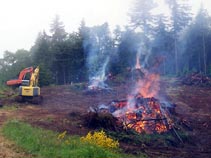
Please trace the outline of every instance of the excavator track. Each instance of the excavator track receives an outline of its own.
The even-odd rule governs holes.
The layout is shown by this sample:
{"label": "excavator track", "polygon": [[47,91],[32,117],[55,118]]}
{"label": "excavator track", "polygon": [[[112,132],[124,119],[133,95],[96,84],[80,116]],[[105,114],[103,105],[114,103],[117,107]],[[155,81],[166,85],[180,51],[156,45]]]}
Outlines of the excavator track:
{"label": "excavator track", "polygon": [[37,96],[31,97],[21,96],[17,96],[15,99],[16,101],[20,103],[29,102],[30,103],[39,105],[42,104],[43,100],[43,96]]}
{"label": "excavator track", "polygon": [[36,96],[32,98],[31,102],[34,104],[39,104],[37,105],[42,104],[43,100],[43,96]]}
{"label": "excavator track", "polygon": [[16,101],[20,103],[23,103],[24,102],[24,98],[21,96],[16,96],[15,98],[15,102]]}

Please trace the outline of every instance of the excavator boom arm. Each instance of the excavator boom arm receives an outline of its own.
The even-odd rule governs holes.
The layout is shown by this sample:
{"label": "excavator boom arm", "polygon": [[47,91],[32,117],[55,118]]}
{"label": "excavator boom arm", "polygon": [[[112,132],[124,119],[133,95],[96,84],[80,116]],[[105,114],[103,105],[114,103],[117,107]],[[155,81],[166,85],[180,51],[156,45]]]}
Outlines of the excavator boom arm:
{"label": "excavator boom arm", "polygon": [[34,71],[31,75],[30,82],[29,86],[32,87],[36,87],[38,85],[39,71],[39,66],[37,66]]}
{"label": "excavator boom arm", "polygon": [[10,80],[5,83],[9,86],[21,85],[22,81],[25,77],[26,74],[29,73],[30,73],[31,76],[33,72],[33,67],[29,67],[24,69],[19,73],[19,75],[18,79]]}

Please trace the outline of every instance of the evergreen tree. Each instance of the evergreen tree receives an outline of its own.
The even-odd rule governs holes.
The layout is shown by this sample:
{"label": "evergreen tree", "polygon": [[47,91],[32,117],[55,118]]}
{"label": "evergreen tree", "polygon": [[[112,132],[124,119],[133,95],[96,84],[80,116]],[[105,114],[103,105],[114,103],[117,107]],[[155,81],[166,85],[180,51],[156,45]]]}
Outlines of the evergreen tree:
{"label": "evergreen tree", "polygon": [[68,52],[67,47],[65,40],[67,39],[67,34],[64,28],[63,22],[59,20],[61,19],[60,18],[57,14],[51,25],[51,27],[50,32],[52,33],[51,42],[51,51],[53,55],[53,61],[52,70],[54,73],[54,78],[57,84],[66,84],[67,82],[67,73],[66,75],[67,69],[67,64],[66,66],[67,56]]}
{"label": "evergreen tree", "polygon": [[179,72],[179,55],[178,50],[179,52],[178,42],[179,34],[183,29],[189,25],[191,19],[191,15],[190,10],[191,9],[189,5],[187,5],[187,0],[166,0],[167,4],[168,4],[171,11],[171,18],[172,22],[171,29],[174,40],[174,45],[175,63],[175,73],[178,74]]}
{"label": "evergreen tree", "polygon": [[169,31],[168,30],[167,19],[168,18],[163,15],[162,14],[157,16],[157,25],[158,26],[154,27],[154,38],[152,42],[152,49],[151,60],[154,57],[162,59],[161,68],[161,73],[164,74],[171,73],[173,68],[171,62],[172,64],[173,55],[171,54],[171,50],[173,46],[173,40],[171,35]]}
{"label": "evergreen tree", "polygon": [[69,83],[73,81],[75,82],[82,81],[86,79],[85,76],[86,76],[85,71],[85,57],[83,47],[83,41],[81,35],[78,33],[71,33],[68,38],[66,42],[67,48],[69,53],[68,54],[67,59],[68,59],[66,63],[67,67],[67,79]]}
{"label": "evergreen tree", "polygon": [[210,18],[206,10],[201,7],[194,21],[187,31],[184,39],[185,51],[184,55],[186,56],[188,65],[187,64],[188,70],[202,72],[207,73],[207,68],[209,64],[210,59],[209,56],[209,47],[208,42],[210,38],[210,34],[209,32],[211,31],[210,26]]}
{"label": "evergreen tree", "polygon": [[154,17],[152,15],[151,10],[155,8],[156,7],[156,3],[155,5],[154,0],[136,0],[134,4],[134,6],[131,12],[130,17],[131,23],[134,28],[138,28],[142,30],[147,36],[149,36],[151,32],[153,26],[152,25],[154,22]]}
{"label": "evergreen tree", "polygon": [[56,15],[54,19],[52,25],[51,23],[51,27],[50,31],[52,34],[52,42],[61,42],[65,40],[67,36],[67,34],[64,28],[63,22],[59,20],[61,19],[60,18],[59,15]]}
{"label": "evergreen tree", "polygon": [[199,41],[201,47],[201,51],[198,53],[203,52],[203,58],[202,56],[203,62],[203,70],[206,75],[207,71],[207,56],[206,49],[207,41],[206,43],[207,36],[208,34],[206,33],[210,31],[210,18],[207,12],[208,11],[204,9],[203,5],[201,5],[201,7],[196,17],[195,23],[198,28],[199,32],[199,39],[200,37],[201,41]]}
{"label": "evergreen tree", "polygon": [[36,41],[35,40],[35,44],[31,49],[32,56],[33,62],[33,63],[35,66],[39,65],[40,67],[40,74],[39,83],[41,86],[48,85],[53,82],[52,68],[53,62],[53,55],[51,51],[50,52],[51,37],[47,35],[45,31],[42,32],[44,33],[39,33],[39,34]]}

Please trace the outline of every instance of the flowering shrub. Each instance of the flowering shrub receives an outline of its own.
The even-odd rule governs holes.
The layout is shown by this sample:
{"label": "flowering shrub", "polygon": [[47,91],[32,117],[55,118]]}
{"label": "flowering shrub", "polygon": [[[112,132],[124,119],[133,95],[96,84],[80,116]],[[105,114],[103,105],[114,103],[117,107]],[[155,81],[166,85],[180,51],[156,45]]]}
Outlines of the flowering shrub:
{"label": "flowering shrub", "polygon": [[64,131],[64,132],[58,135],[57,139],[59,139],[60,140],[65,138],[67,131]]}
{"label": "flowering shrub", "polygon": [[102,129],[100,132],[94,132],[92,135],[90,131],[85,137],[81,137],[81,141],[83,142],[87,142],[93,144],[106,148],[112,149],[116,149],[120,146],[119,145],[118,141],[116,141],[111,138],[110,139]]}

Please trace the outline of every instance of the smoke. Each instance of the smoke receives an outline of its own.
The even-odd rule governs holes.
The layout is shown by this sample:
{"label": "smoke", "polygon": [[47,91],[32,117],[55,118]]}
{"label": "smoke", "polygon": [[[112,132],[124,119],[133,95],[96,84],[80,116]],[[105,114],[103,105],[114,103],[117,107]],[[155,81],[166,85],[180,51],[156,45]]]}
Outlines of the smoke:
{"label": "smoke", "polygon": [[135,67],[136,69],[140,69],[141,67],[140,62],[140,58],[141,52],[139,47],[137,54],[136,55],[136,63]]}
{"label": "smoke", "polygon": [[146,48],[145,44],[143,43],[145,42],[141,42],[138,48],[137,47],[136,59],[136,63],[135,67],[136,69],[140,69],[141,67],[144,68],[148,66],[149,65],[148,61],[151,54],[151,52],[149,48]]}
{"label": "smoke", "polygon": [[84,49],[86,53],[87,57],[86,58],[86,63],[88,70],[89,85],[88,88],[90,89],[101,88],[99,89],[108,88],[108,86],[105,82],[107,78],[106,73],[108,71],[108,67],[110,60],[110,55],[112,51],[112,41],[109,30],[108,26],[106,23],[100,26],[96,26],[91,28],[89,28],[89,32],[88,32],[83,44],[84,44]]}
{"label": "smoke", "polygon": [[103,62],[101,67],[98,68],[98,70],[96,70],[96,72],[89,76],[89,84],[88,88],[91,89],[98,88],[102,89],[104,88],[108,88],[108,86],[105,82],[107,78],[106,75],[106,69],[109,61],[109,57],[106,57],[105,61]]}

